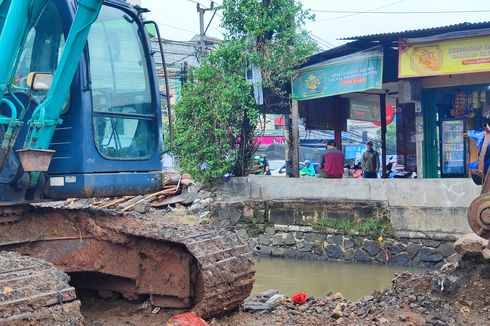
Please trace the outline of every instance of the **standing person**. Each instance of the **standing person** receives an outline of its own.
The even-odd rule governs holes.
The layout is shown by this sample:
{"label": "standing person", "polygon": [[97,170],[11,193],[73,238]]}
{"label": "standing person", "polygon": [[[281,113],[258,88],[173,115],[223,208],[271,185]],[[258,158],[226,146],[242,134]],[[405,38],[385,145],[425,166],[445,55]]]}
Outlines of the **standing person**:
{"label": "standing person", "polygon": [[320,164],[320,170],[324,172],[322,177],[327,178],[342,178],[344,171],[344,155],[341,151],[336,148],[336,142],[332,139],[327,141],[326,152],[322,157]]}
{"label": "standing person", "polygon": [[369,140],[366,144],[366,151],[363,152],[362,158],[362,162],[363,178],[377,178],[377,173],[379,169],[379,153],[373,149],[373,142]]}
{"label": "standing person", "polygon": [[262,157],[262,165],[263,175],[271,175],[270,166],[267,159],[267,155],[265,154],[263,154]]}

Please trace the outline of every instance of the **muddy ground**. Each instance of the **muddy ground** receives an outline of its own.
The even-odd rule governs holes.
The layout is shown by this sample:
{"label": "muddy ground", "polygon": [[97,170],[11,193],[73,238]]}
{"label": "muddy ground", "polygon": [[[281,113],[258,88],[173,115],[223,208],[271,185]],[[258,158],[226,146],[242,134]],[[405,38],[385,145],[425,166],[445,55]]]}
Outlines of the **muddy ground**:
{"label": "muddy ground", "polygon": [[374,291],[372,295],[363,297],[359,302],[351,302],[346,300],[339,294],[334,294],[324,298],[310,299],[303,305],[295,305],[286,300],[280,303],[273,313],[260,314],[243,311],[228,317],[212,321],[210,324],[214,326],[237,325],[336,325],[481,325],[490,325],[490,297],[488,291],[490,287],[490,263],[486,262],[479,258],[465,258],[457,269],[452,269],[445,272],[437,271],[430,271],[420,274],[403,273],[396,276],[394,280],[392,289],[383,291]]}
{"label": "muddy ground", "polygon": [[[448,325],[490,325],[490,260],[484,260],[481,254],[474,256],[466,256],[451,266],[447,266],[441,271],[428,271],[418,274],[404,273],[396,275],[391,290],[375,291],[356,302],[346,300],[341,293],[330,294],[320,298],[308,298],[307,302],[300,305],[292,303],[290,299],[272,291],[263,294],[259,297],[249,298],[239,311],[233,312],[227,316],[206,320],[212,326],[235,326],[282,325],[433,325],[441,326]],[[117,296],[103,298],[95,292],[78,291],[77,296],[81,302],[81,311],[85,319],[84,325],[133,325],[142,326],[165,325],[168,319],[181,311],[154,310],[145,298],[133,303]],[[172,215],[177,223],[198,224],[198,220],[184,210],[174,210]],[[169,219],[169,214],[162,210],[148,214],[152,217]]]}
{"label": "muddy ground", "polygon": [[[432,325],[442,326],[447,325],[490,325],[490,263],[479,257],[464,257],[457,266],[446,267],[445,271],[429,271],[420,274],[402,273],[394,277],[392,290],[376,291],[356,302],[347,301],[339,292],[322,298],[309,298],[305,304],[300,305],[292,303],[290,299],[276,294],[272,300],[273,304],[265,304],[276,292],[268,291],[255,298],[250,298],[239,311],[224,317],[216,318],[207,321],[212,326],[236,326],[283,325]],[[170,312],[159,311],[158,314],[153,314],[150,307],[145,307],[145,303],[132,303],[120,299],[106,300],[90,294],[85,294],[80,297],[82,301],[82,312],[86,319],[86,325],[164,325],[168,318],[177,311]],[[248,309],[258,309],[258,311],[246,311]]]}

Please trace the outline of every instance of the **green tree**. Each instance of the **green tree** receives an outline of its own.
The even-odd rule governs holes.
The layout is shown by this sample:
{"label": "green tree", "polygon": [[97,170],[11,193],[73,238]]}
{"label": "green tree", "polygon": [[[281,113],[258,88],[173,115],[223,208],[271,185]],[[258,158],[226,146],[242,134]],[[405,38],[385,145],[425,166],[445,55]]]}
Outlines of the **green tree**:
{"label": "green tree", "polygon": [[230,32],[226,36],[231,39],[238,40],[244,44],[249,54],[248,56],[249,62],[261,68],[263,82],[263,87],[282,97],[284,105],[289,105],[289,100],[287,86],[294,71],[312,54],[318,50],[316,43],[312,40],[304,29],[305,22],[314,18],[308,10],[304,10],[300,2],[292,0],[225,0],[223,4],[223,19],[222,26]]}
{"label": "green tree", "polygon": [[175,149],[179,156],[181,168],[200,180],[211,182],[227,173],[234,172],[239,175],[244,175],[244,156],[247,161],[251,154],[245,151],[252,146],[253,134],[258,114],[254,100],[250,95],[250,86],[244,78],[244,72],[245,56],[241,44],[237,42],[226,42],[207,58],[200,68],[190,71],[189,81],[184,88],[182,97],[175,107]]}
{"label": "green tree", "polygon": [[256,147],[254,139],[258,117],[258,108],[255,103],[250,84],[246,81],[245,72],[248,65],[252,64],[262,69],[263,86],[280,96],[284,106],[289,104],[286,87],[294,71],[311,54],[316,50],[316,45],[300,27],[312,16],[293,0],[224,0],[222,5],[223,15],[223,26],[227,31],[225,39],[216,50],[203,60],[201,67],[192,70],[179,102],[175,105],[175,150],[180,159],[181,168],[198,179],[211,182],[232,171],[236,176],[247,175]]}

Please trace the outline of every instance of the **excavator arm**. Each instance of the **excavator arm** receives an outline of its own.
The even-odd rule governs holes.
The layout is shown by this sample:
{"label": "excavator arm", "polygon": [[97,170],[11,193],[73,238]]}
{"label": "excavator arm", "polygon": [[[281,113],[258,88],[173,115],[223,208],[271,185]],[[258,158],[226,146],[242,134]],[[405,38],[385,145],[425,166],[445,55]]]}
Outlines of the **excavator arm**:
{"label": "excavator arm", "polygon": [[[104,0],[79,0],[76,15],[68,36],[63,54],[46,97],[35,109],[29,122],[29,128],[22,152],[28,151],[35,156],[49,148],[53,135],[56,126],[62,123],[60,117],[65,100],[69,94],[70,86],[86,43],[90,28],[97,18]],[[10,116],[0,116],[0,123],[7,126],[5,135],[0,146],[0,170],[2,169],[11,150],[17,140],[19,131],[23,124],[22,119],[26,109],[10,90],[10,84],[29,30],[35,22],[45,4],[45,0],[18,0],[14,1],[4,0],[0,2],[0,24],[1,28],[0,41],[0,101],[10,107]],[[39,172],[32,172],[31,177],[31,186],[36,185],[39,176]],[[10,94],[13,100],[5,99],[4,95],[7,90]]]}

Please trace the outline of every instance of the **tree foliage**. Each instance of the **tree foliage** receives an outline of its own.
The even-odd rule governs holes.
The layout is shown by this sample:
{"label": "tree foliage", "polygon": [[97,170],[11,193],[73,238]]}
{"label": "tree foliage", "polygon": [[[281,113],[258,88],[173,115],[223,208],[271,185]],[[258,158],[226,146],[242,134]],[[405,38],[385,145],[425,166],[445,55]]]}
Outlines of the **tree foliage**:
{"label": "tree foliage", "polygon": [[[239,43],[233,42],[227,42],[209,56],[199,69],[192,70],[189,77],[190,81],[184,89],[182,98],[175,106],[175,148],[180,157],[181,168],[199,179],[210,182],[228,173],[234,173],[242,174],[238,166],[243,160],[237,148],[244,139],[251,139],[257,117],[257,111],[254,100],[250,95],[250,85],[245,81],[243,69],[245,63],[244,52]],[[244,130],[243,126],[246,121],[251,121],[248,130]]]}
{"label": "tree foliage", "polygon": [[300,28],[311,15],[302,9],[301,5],[293,0],[224,0],[222,5],[223,19],[222,26],[228,31],[218,49],[205,58],[200,67],[191,71],[181,97],[175,108],[175,150],[180,158],[181,168],[194,176],[207,182],[211,182],[227,173],[246,176],[256,147],[254,138],[258,117],[258,108],[255,103],[250,84],[246,81],[245,72],[248,65],[253,64],[261,69],[263,81],[262,86],[271,90],[277,95],[282,96],[283,102],[287,105],[289,101],[285,87],[288,83],[294,71],[316,48],[315,44]]}
{"label": "tree foliage", "polygon": [[317,45],[303,28],[306,21],[314,19],[308,10],[304,10],[300,2],[292,0],[224,0],[223,5],[223,27],[229,31],[228,36],[233,39],[237,39],[244,43],[249,53],[249,61],[262,69],[263,87],[270,90],[276,95],[280,95],[287,106],[289,100],[285,86],[289,84],[290,79],[295,70],[313,53],[317,50]]}

